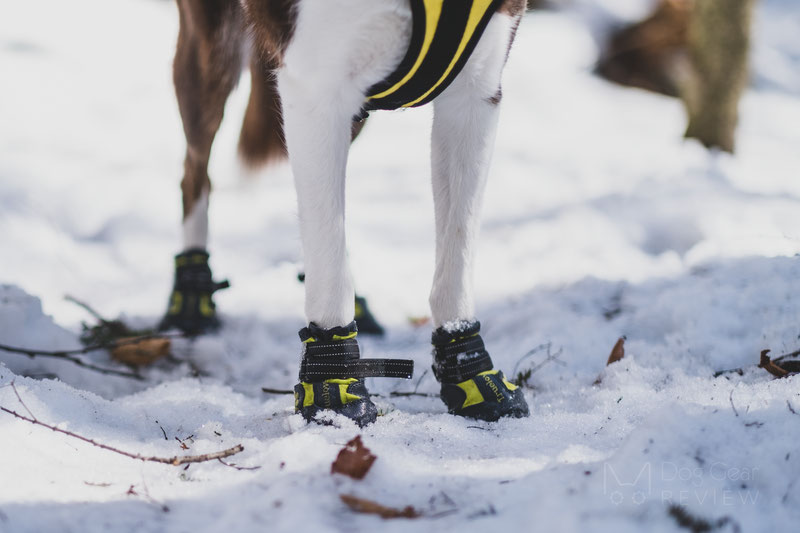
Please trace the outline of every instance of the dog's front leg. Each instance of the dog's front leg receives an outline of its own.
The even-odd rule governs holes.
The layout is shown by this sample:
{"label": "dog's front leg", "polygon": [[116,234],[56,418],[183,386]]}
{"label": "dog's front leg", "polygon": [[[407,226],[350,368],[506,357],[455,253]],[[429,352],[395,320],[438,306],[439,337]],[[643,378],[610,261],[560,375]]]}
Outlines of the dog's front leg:
{"label": "dog's front leg", "polygon": [[304,254],[306,299],[305,308],[308,321],[326,329],[350,324],[354,316],[354,289],[347,261],[345,230],[345,172],[351,136],[352,117],[358,110],[361,99],[360,93],[348,94],[345,86],[326,91],[307,79],[296,79],[289,67],[278,72],[279,88],[283,105],[286,141],[297,192],[302,245]]}
{"label": "dog's front leg", "polygon": [[432,135],[432,180],[434,196],[436,228],[436,265],[430,301],[435,328],[432,339],[434,347],[434,373],[442,384],[441,395],[452,414],[494,421],[503,416],[527,416],[528,408],[521,391],[496,370],[480,335],[480,324],[475,317],[472,283],[472,274],[480,210],[497,128],[500,96],[500,79],[515,21],[507,15],[495,15],[473,55],[458,78],[434,102],[434,121]]}
{"label": "dog's front leg", "polygon": [[314,420],[322,412],[331,411],[345,415],[361,426],[374,422],[377,416],[377,409],[370,399],[363,379],[356,378],[348,368],[360,358],[354,315],[354,290],[346,253],[345,224],[345,173],[351,134],[351,122],[363,100],[362,92],[353,90],[344,80],[326,79],[323,71],[309,78],[310,71],[289,63],[278,71],[278,85],[283,106],[285,135],[297,193],[302,244],[304,253],[307,326],[299,332],[304,347],[298,383],[295,387],[295,408],[308,421]]}

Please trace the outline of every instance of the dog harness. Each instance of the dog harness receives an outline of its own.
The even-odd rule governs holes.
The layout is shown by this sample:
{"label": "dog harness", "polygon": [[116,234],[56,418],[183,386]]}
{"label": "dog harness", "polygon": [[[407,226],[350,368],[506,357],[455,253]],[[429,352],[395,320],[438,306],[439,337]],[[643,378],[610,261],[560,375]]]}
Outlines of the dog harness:
{"label": "dog harness", "polygon": [[493,14],[504,0],[410,0],[412,13],[412,33],[409,49],[397,69],[385,79],[368,89],[364,112],[379,109],[392,110],[404,107],[416,107],[428,103],[446,89],[459,73],[469,58]]}

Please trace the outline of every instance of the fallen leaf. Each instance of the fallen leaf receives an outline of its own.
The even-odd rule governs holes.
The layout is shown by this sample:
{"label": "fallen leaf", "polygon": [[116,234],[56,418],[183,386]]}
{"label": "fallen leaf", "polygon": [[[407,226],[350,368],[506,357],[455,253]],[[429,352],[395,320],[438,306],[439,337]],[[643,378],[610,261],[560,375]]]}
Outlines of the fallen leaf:
{"label": "fallen leaf", "polygon": [[428,316],[409,316],[408,319],[409,323],[414,327],[418,328],[426,325],[430,322],[431,318]]}
{"label": "fallen leaf", "polygon": [[364,446],[360,436],[357,436],[349,441],[339,453],[336,459],[331,466],[331,473],[337,473],[345,475],[358,480],[363,479],[373,464],[377,457],[371,453],[369,449]]}
{"label": "fallen leaf", "polygon": [[398,509],[384,506],[376,502],[351,495],[341,494],[340,498],[351,510],[357,513],[368,514],[375,514],[380,516],[385,519],[398,518],[408,518],[410,519],[417,518],[421,515],[411,506],[407,506],[402,509]]}
{"label": "fallen leaf", "polygon": [[625,353],[624,348],[624,344],[626,340],[626,336],[621,336],[618,340],[613,347],[606,364],[606,366],[610,365],[624,358]]}
{"label": "fallen leaf", "polygon": [[[607,360],[606,367],[624,358],[625,353],[624,350],[624,344],[626,340],[626,336],[621,336],[617,341],[612,349],[610,354]],[[599,385],[602,381],[602,373],[593,383],[593,385]]]}
{"label": "fallen leaf", "polygon": [[143,339],[136,342],[126,343],[117,346],[111,350],[111,358],[122,363],[134,366],[144,366],[149,365],[168,354],[170,349],[170,339],[154,338],[152,339]]}
{"label": "fallen leaf", "polygon": [[771,351],[767,349],[761,351],[759,367],[764,369],[774,376],[780,378],[787,376],[790,372],[787,370],[774,363],[767,354]]}

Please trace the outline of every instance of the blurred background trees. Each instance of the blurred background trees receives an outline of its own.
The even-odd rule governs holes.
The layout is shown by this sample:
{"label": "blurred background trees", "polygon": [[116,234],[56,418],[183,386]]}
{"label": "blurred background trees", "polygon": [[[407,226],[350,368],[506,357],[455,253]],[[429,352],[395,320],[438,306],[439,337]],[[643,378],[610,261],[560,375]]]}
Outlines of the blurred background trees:
{"label": "blurred background trees", "polygon": [[[752,20],[755,0],[659,0],[651,13],[643,20],[612,31],[604,45],[596,70],[599,75],[613,82],[681,98],[685,105],[688,122],[685,137],[697,139],[707,147],[734,152],[739,100],[748,80],[748,61]],[[550,0],[529,0],[528,8],[547,8],[559,4]]]}

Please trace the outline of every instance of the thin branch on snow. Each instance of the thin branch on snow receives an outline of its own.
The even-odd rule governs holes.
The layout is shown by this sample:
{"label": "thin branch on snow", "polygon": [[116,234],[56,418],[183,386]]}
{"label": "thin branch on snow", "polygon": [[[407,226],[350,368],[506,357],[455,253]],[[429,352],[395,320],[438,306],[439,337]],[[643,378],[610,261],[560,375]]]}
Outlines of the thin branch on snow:
{"label": "thin branch on snow", "polygon": [[234,463],[229,463],[225,462],[222,458],[218,458],[217,460],[224,465],[237,470],[242,471],[252,471],[257,470],[261,468],[261,466],[245,467],[239,466]]}
{"label": "thin branch on snow", "polygon": [[[513,369],[511,378],[512,382],[520,386],[529,386],[527,382],[533,375],[549,363],[553,362],[564,365],[565,363],[560,360],[560,355],[564,352],[562,347],[556,353],[551,353],[552,343],[548,342],[540,345],[530,350],[517,361]],[[536,364],[527,370],[516,372],[522,362],[527,358],[537,353],[545,348],[547,354],[544,360]]]}
{"label": "thin branch on snow", "polygon": [[65,300],[75,304],[87,311],[91,315],[97,320],[102,323],[107,323],[111,322],[101,315],[93,308],[88,304],[70,295],[65,295],[64,298]]}
{"label": "thin branch on snow", "polygon": [[739,413],[734,403],[733,398],[733,393],[736,387],[733,387],[730,392],[729,399],[731,405],[734,413],[736,417],[739,417]]}
{"label": "thin branch on snow", "polygon": [[800,349],[777,357],[772,359],[772,362],[780,362],[788,358],[800,356]]}
{"label": "thin branch on snow", "polygon": [[262,387],[262,392],[269,394],[284,395],[294,395],[294,390],[279,389],[264,387]]}
{"label": "thin branch on snow", "polygon": [[137,460],[167,464],[176,466],[185,464],[205,462],[228,457],[242,452],[244,448],[241,444],[222,451],[205,454],[190,456],[178,456],[167,458],[152,456],[145,456],[138,454],[129,452],[107,445],[98,442],[73,432],[39,421],[22,401],[13,381],[10,384],[20,402],[30,415],[30,418],[0,405],[0,410],[5,412],[19,419],[44,427],[53,431],[67,435],[90,444],[96,447],[103,449]]}
{"label": "thin branch on snow", "polygon": [[[783,377],[791,372],[780,367],[776,369],[774,367],[774,363],[778,363],[788,359],[800,356],[800,349],[787,353],[771,359],[769,357],[765,362],[764,357],[771,350],[762,350],[761,355],[761,360],[759,364],[751,365],[723,370],[718,371],[713,374],[713,377],[719,377],[728,374],[735,373],[741,376],[743,375],[746,369],[755,367],[759,368],[763,368],[777,377]],[[769,363],[773,363],[773,365],[769,365]]]}
{"label": "thin branch on snow", "polygon": [[126,495],[137,496],[142,496],[145,500],[154,505],[160,508],[162,512],[169,512],[170,508],[165,504],[157,500],[150,496],[149,491],[143,479],[142,484],[144,491],[142,495],[134,489],[135,485],[130,485],[129,489],[126,491]]}
{"label": "thin branch on snow", "polygon": [[96,366],[83,360],[76,356],[102,350],[111,350],[118,347],[138,343],[144,340],[177,337],[183,337],[183,334],[153,334],[139,336],[108,343],[93,345],[78,349],[70,350],[57,350],[53,351],[22,348],[8,345],[0,344],[0,350],[33,358],[38,356],[55,358],[69,361],[83,368],[108,375],[114,375],[143,381],[144,377],[137,373]]}
{"label": "thin branch on snow", "polygon": [[[438,394],[430,393],[423,393],[414,391],[406,392],[398,391],[394,391],[389,394],[390,397],[420,397],[433,398],[437,398],[440,396]],[[370,394],[373,396],[382,397],[386,397],[386,395],[381,394]]]}

